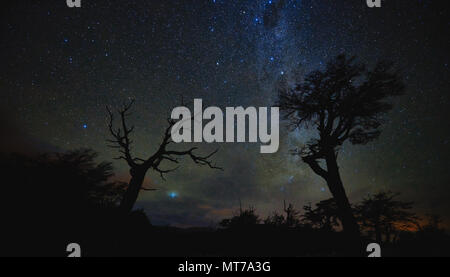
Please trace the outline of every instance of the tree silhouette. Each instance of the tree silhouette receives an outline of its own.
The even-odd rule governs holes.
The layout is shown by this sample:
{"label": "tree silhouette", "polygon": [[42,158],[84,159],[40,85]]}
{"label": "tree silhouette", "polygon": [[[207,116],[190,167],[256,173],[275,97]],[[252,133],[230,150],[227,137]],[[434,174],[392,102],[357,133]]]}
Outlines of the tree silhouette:
{"label": "tree silhouette", "polygon": [[362,227],[368,230],[370,234],[375,234],[376,241],[380,243],[383,242],[383,235],[386,242],[390,242],[399,227],[407,228],[411,225],[415,225],[417,221],[415,214],[409,211],[412,207],[412,202],[403,202],[395,199],[399,194],[395,194],[391,192],[380,192],[372,196],[366,197],[356,208],[358,216],[361,222]]}
{"label": "tree silhouette", "polygon": [[68,238],[74,239],[89,235],[101,226],[95,224],[101,220],[105,220],[114,216],[116,207],[124,192],[122,183],[112,180],[112,164],[108,162],[97,162],[98,154],[90,149],[81,149],[62,153],[50,153],[35,155],[13,154],[0,154],[0,170],[5,186],[2,187],[2,201],[0,201],[0,216],[5,223],[0,231],[2,248],[0,252],[10,255],[53,255],[59,252],[60,243],[67,243]]}
{"label": "tree silhouette", "polygon": [[288,227],[294,227],[298,225],[299,225],[300,221],[299,220],[299,213],[296,209],[295,211],[293,204],[289,203],[287,207],[285,201],[282,203],[284,204],[283,209],[286,215],[285,218],[285,225]]}
{"label": "tree silhouette", "polygon": [[267,216],[265,220],[264,218],[264,224],[272,226],[277,227],[285,226],[286,222],[285,220],[285,216],[276,211],[274,211],[271,215]]}
{"label": "tree silhouette", "polygon": [[440,225],[443,221],[442,216],[435,214],[427,214],[426,216],[427,222],[425,226],[423,228],[421,225],[419,229],[424,230],[430,230],[439,231],[441,230]]}
{"label": "tree silhouette", "polygon": [[239,213],[240,214],[232,217],[232,218],[228,219],[224,219],[218,224],[222,227],[227,228],[246,228],[254,226],[260,223],[260,219],[255,210],[252,206],[247,209],[243,210],[240,207]]}
{"label": "tree silhouette", "polygon": [[[74,184],[72,186],[77,192],[81,193],[84,200],[81,203],[87,202],[88,205],[94,207],[115,207],[122,197],[125,191],[125,183],[114,181],[108,181],[113,175],[113,170],[112,163],[108,162],[103,162],[97,163],[98,153],[93,150],[89,149],[82,149],[61,153],[47,154],[41,155],[38,159],[39,162],[55,168],[62,180],[63,176],[70,177],[70,181],[65,181],[66,184]],[[77,195],[73,191],[72,194]],[[66,185],[66,191],[68,186]]]}
{"label": "tree silhouette", "polygon": [[281,88],[279,92],[279,99],[278,104],[286,119],[294,129],[302,127],[314,129],[317,135],[300,149],[293,150],[293,154],[299,155],[302,159],[314,172],[325,180],[337,204],[344,231],[355,238],[359,236],[359,227],[352,212],[340,175],[337,160],[339,148],[346,140],[353,144],[365,144],[380,136],[381,116],[391,109],[391,105],[385,101],[388,97],[400,95],[403,91],[404,87],[397,73],[392,70],[392,63],[386,62],[380,62],[371,70],[367,70],[363,64],[356,63],[354,57],[348,58],[344,55],[339,55],[328,63],[324,71],[314,71],[307,75],[304,80],[293,88]]}
{"label": "tree silhouette", "polygon": [[107,140],[110,144],[109,147],[118,148],[121,155],[115,159],[121,159],[125,160],[130,168],[130,173],[131,177],[126,191],[120,205],[121,209],[126,212],[130,212],[134,205],[141,190],[146,190],[142,186],[146,174],[150,168],[159,173],[163,180],[165,174],[175,171],[178,167],[167,169],[162,168],[162,162],[166,161],[171,163],[178,164],[179,162],[178,158],[182,156],[189,156],[193,162],[199,165],[205,165],[213,169],[222,169],[212,164],[210,159],[218,150],[215,151],[205,156],[200,156],[195,153],[198,147],[193,147],[184,151],[169,150],[168,146],[172,144],[171,135],[171,129],[176,122],[172,119],[168,119],[168,126],[165,131],[162,141],[157,151],[145,159],[134,157],[131,152],[131,147],[132,141],[129,136],[134,131],[134,126],[128,127],[125,117],[129,116],[129,111],[134,101],[132,101],[128,104],[126,104],[118,111],[121,120],[120,125],[122,126],[115,129],[113,125],[114,121],[114,115],[107,106],[107,110],[109,117],[109,121],[108,128],[113,139]]}
{"label": "tree silhouette", "polygon": [[279,213],[275,211],[264,220],[264,224],[273,226],[277,227],[281,227],[282,226],[290,228],[294,228],[300,225],[300,218],[299,213],[290,202],[286,207],[286,201],[284,201],[283,204],[283,210],[285,214],[285,215]]}
{"label": "tree silhouette", "polygon": [[316,208],[312,208],[311,204],[304,206],[305,212],[303,216],[303,222],[312,226],[316,228],[328,231],[332,231],[336,227],[340,226],[338,208],[335,200],[333,198],[324,200],[316,204]]}

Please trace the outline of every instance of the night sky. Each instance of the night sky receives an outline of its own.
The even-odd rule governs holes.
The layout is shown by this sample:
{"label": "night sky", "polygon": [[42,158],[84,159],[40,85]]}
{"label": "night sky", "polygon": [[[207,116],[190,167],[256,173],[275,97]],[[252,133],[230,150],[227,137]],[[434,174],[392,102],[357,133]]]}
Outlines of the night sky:
{"label": "night sky", "polygon": [[[402,73],[407,87],[405,95],[395,100],[395,108],[386,116],[381,138],[365,146],[344,145],[339,156],[342,177],[351,202],[355,202],[370,193],[385,189],[402,193],[402,199],[416,202],[415,207],[420,214],[437,213],[450,218],[450,189],[449,156],[450,152],[449,95],[449,14],[444,1],[395,0],[383,1],[383,8],[369,9],[365,0],[245,0],[149,1],[83,0],[80,9],[68,9],[64,0],[53,1],[9,1],[2,9],[0,90],[2,94],[2,149],[26,152],[43,151],[61,151],[90,147],[100,153],[100,160],[112,160],[117,154],[115,149],[108,148],[105,141],[108,137],[105,106],[117,107],[129,99],[136,99],[129,122],[136,126],[133,153],[141,157],[149,156],[159,146],[169,113],[183,101],[193,110],[193,98],[203,98],[203,106],[274,106],[279,82],[293,83],[311,70],[323,68],[328,60],[340,53],[357,56],[360,61],[373,65],[380,58],[391,59]],[[144,209],[153,223],[181,226],[210,226],[235,212],[241,199],[243,207],[254,206],[259,214],[266,215],[275,210],[281,210],[284,199],[298,207],[332,197],[325,183],[297,158],[289,154],[289,150],[307,139],[310,134],[303,129],[289,134],[284,123],[280,129],[280,148],[277,154],[259,154],[259,144],[198,144],[202,153],[221,148],[214,159],[224,172],[197,166],[186,158],[179,170],[167,176],[165,182],[155,172],[147,175],[146,186],[159,190],[141,193],[136,207]],[[117,178],[128,181],[128,169],[124,161],[114,161]]]}

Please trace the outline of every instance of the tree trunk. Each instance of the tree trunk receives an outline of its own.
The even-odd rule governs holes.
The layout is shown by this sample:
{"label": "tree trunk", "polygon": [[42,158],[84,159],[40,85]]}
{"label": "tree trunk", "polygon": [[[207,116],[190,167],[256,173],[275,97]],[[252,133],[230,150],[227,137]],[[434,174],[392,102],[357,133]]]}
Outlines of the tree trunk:
{"label": "tree trunk", "polygon": [[375,224],[375,238],[377,243],[381,243],[382,241],[382,233],[380,225],[377,221]]}
{"label": "tree trunk", "polygon": [[326,160],[328,174],[327,183],[330,190],[337,204],[339,211],[342,223],[343,229],[349,239],[353,245],[351,247],[351,254],[359,254],[361,250],[360,239],[360,233],[359,226],[356,221],[350,204],[348,199],[340,176],[339,169],[337,163],[337,158],[333,150],[328,153]]}
{"label": "tree trunk", "polygon": [[142,186],[147,169],[145,168],[136,168],[130,170],[131,176],[131,178],[126,192],[125,193],[120,205],[120,209],[126,213],[127,213],[131,212],[137,199]]}
{"label": "tree trunk", "polygon": [[392,227],[388,225],[385,230],[385,232],[386,242],[389,243],[391,242],[392,233],[394,229],[395,228],[390,228]]}
{"label": "tree trunk", "polygon": [[387,232],[385,236],[386,236],[386,241],[384,242],[389,243],[391,242],[391,233],[389,232]]}

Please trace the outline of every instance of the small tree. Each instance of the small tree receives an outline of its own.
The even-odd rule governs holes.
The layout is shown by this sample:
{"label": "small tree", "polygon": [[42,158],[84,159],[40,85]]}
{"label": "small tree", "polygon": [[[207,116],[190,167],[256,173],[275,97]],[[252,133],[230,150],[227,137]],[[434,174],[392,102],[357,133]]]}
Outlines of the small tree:
{"label": "small tree", "polygon": [[427,220],[427,224],[423,227],[425,228],[419,228],[422,229],[433,230],[438,231],[442,230],[440,227],[440,225],[443,221],[441,216],[436,214],[427,214],[426,216]]}
{"label": "small tree", "polygon": [[316,208],[313,208],[310,204],[304,207],[305,212],[303,216],[303,222],[319,229],[331,231],[336,227],[340,225],[338,209],[336,202],[332,197],[331,199],[323,200],[316,204]]}
{"label": "small tree", "polygon": [[222,227],[227,228],[242,228],[251,227],[256,225],[260,223],[260,219],[255,210],[253,207],[249,207],[249,208],[244,210],[240,209],[239,214],[229,219],[224,219],[218,224]]}
{"label": "small tree", "polygon": [[267,225],[278,227],[284,226],[285,224],[285,219],[284,215],[281,214],[276,211],[274,211],[271,215],[267,216],[265,220],[264,219],[264,224]]}
{"label": "small tree", "polygon": [[283,204],[283,210],[285,214],[285,215],[279,213],[275,211],[272,215],[268,216],[264,221],[264,224],[280,227],[280,226],[284,226],[290,228],[297,227],[300,223],[300,218],[299,213],[290,202],[286,207],[286,201],[284,201]]}
{"label": "small tree", "polygon": [[294,207],[290,202],[287,207],[286,205],[286,201],[284,201],[283,204],[284,204],[283,209],[286,215],[285,218],[285,225],[288,227],[294,227],[298,226],[300,222],[299,219],[299,213],[297,210],[296,211]]}
{"label": "small tree", "polygon": [[164,161],[171,163],[178,164],[179,162],[178,158],[182,156],[189,156],[193,162],[201,166],[205,165],[213,169],[222,169],[212,164],[210,159],[218,150],[204,156],[198,155],[194,152],[198,149],[195,147],[182,151],[171,150],[167,148],[174,142],[171,139],[171,129],[174,125],[175,121],[171,119],[168,120],[168,126],[165,131],[162,141],[157,151],[145,159],[134,157],[131,152],[131,147],[132,141],[129,136],[134,131],[134,126],[128,127],[125,118],[129,115],[129,111],[134,101],[133,101],[118,110],[121,121],[120,127],[116,129],[113,127],[114,115],[107,106],[109,121],[108,128],[113,139],[107,140],[110,144],[110,147],[118,149],[121,155],[115,159],[119,159],[125,160],[130,168],[130,172],[131,178],[120,205],[121,209],[127,212],[131,211],[136,201],[140,191],[145,189],[142,186],[146,173],[151,169],[159,173],[163,180],[165,174],[175,171],[178,167],[167,169],[161,168]]}
{"label": "small tree", "polygon": [[391,192],[380,192],[372,196],[365,198],[356,208],[359,219],[363,228],[369,231],[369,234],[374,233],[376,241],[380,243],[383,242],[383,235],[386,242],[390,242],[393,236],[399,228],[407,228],[415,225],[417,221],[415,214],[409,211],[412,207],[412,202],[403,202],[395,199],[399,194],[395,194]]}
{"label": "small tree", "polygon": [[392,63],[380,62],[371,70],[367,70],[364,65],[356,63],[354,58],[348,58],[344,55],[340,55],[335,59],[329,62],[323,71],[313,71],[305,77],[304,81],[291,88],[280,88],[278,105],[284,114],[284,118],[289,121],[294,129],[301,127],[312,128],[316,131],[316,137],[308,142],[304,147],[294,150],[294,154],[299,155],[302,159],[314,172],[325,180],[337,204],[344,231],[355,237],[359,237],[359,228],[355,219],[342,182],[337,161],[337,156],[340,146],[347,141],[353,144],[365,144],[375,139],[380,135],[381,115],[390,110],[392,106],[385,101],[388,97],[400,95],[403,91],[403,85],[397,73],[392,71]]}

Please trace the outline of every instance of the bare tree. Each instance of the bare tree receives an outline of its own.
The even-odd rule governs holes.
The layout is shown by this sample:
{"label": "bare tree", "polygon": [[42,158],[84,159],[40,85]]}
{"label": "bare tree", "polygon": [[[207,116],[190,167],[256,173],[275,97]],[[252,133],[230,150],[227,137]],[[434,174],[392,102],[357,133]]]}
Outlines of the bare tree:
{"label": "bare tree", "polygon": [[364,65],[356,63],[354,58],[349,58],[344,55],[340,55],[335,59],[329,62],[324,71],[314,71],[307,75],[303,81],[292,88],[284,88],[280,89],[278,105],[284,114],[284,118],[290,122],[293,129],[302,127],[314,129],[316,133],[315,138],[309,141],[305,146],[293,151],[294,155],[299,155],[306,164],[318,175],[326,181],[338,207],[344,231],[354,237],[359,237],[359,227],[355,219],[340,176],[337,158],[340,146],[346,141],[355,144],[365,144],[377,138],[380,134],[381,116],[391,109],[391,105],[385,101],[387,97],[399,95],[403,92],[404,86],[397,73],[392,71],[392,64],[387,62],[380,62],[371,70],[367,70]]}
{"label": "bare tree", "polygon": [[294,227],[298,226],[300,222],[299,219],[299,212],[294,208],[293,204],[289,203],[287,207],[285,199],[283,202],[283,211],[284,211],[286,215],[285,218],[285,222],[286,226],[290,227]]}
{"label": "bare tree", "polygon": [[293,204],[289,203],[287,206],[285,199],[283,202],[283,211],[286,215],[280,214],[276,211],[275,211],[264,220],[264,224],[270,225],[278,227],[284,226],[282,227],[294,228],[299,226],[300,224],[300,218],[299,211],[298,211],[294,208]]}
{"label": "bare tree", "polygon": [[188,156],[195,163],[202,166],[207,166],[213,169],[222,169],[214,165],[210,159],[219,150],[216,150],[205,156],[196,155],[197,146],[183,151],[169,150],[168,146],[172,144],[171,135],[171,129],[176,122],[172,119],[168,119],[168,126],[165,130],[162,141],[157,151],[145,159],[134,157],[131,152],[131,147],[132,141],[129,136],[134,130],[134,126],[128,127],[126,121],[126,117],[130,115],[129,111],[134,101],[132,101],[128,104],[125,104],[118,112],[120,116],[120,127],[114,129],[114,114],[107,106],[107,110],[109,117],[109,121],[108,128],[113,139],[107,140],[110,144],[109,147],[118,149],[121,155],[115,159],[126,161],[130,169],[131,178],[129,182],[128,187],[121,202],[120,207],[126,212],[131,211],[141,190],[153,190],[143,188],[142,185],[146,174],[150,169],[158,172],[163,180],[165,180],[164,175],[176,170],[179,166],[166,169],[162,168],[162,163],[166,161],[172,164],[179,164],[179,157],[184,156]]}

